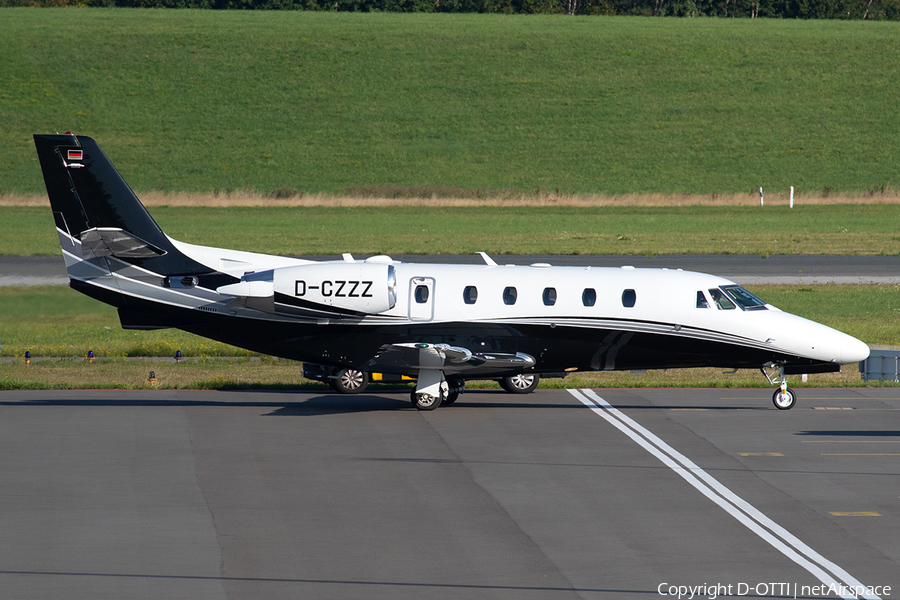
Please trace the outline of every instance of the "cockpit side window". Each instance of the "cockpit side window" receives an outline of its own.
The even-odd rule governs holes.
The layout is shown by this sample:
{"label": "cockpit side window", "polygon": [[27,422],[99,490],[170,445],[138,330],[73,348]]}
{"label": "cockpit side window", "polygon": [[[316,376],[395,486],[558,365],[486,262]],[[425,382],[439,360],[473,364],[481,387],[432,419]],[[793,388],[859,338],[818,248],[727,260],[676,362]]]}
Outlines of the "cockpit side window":
{"label": "cockpit side window", "polygon": [[709,302],[708,302],[706,297],[702,290],[697,291],[696,302],[696,308],[702,308],[706,309],[710,308]]}
{"label": "cockpit side window", "polygon": [[734,304],[729,299],[721,289],[715,288],[710,288],[709,292],[712,299],[718,309],[728,310],[732,310],[736,308]]}
{"label": "cockpit side window", "polygon": [[722,286],[722,290],[744,310],[767,310],[766,303],[748,291],[737,285],[732,285],[728,286]]}

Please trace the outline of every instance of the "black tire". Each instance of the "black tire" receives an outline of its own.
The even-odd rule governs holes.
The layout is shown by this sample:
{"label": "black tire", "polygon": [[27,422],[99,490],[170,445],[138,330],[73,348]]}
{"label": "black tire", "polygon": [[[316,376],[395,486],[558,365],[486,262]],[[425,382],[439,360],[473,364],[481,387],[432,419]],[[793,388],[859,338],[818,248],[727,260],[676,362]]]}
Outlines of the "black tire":
{"label": "black tire", "polygon": [[778,410],[790,410],[796,404],[796,396],[793,390],[788,388],[782,393],[781,389],[776,390],[773,396],[773,403]]}
{"label": "black tire", "polygon": [[417,410],[424,411],[429,411],[434,410],[442,404],[441,398],[432,396],[428,394],[417,394],[415,390],[412,390],[411,395],[411,403]]}
{"label": "black tire", "polygon": [[500,384],[503,389],[509,393],[518,394],[525,394],[533,392],[538,386],[541,375],[534,373],[523,374],[505,377],[500,380]]}
{"label": "black tire", "polygon": [[351,369],[342,369],[334,373],[333,377],[329,378],[329,383],[332,388],[339,393],[344,394],[354,394],[363,392],[366,388],[368,384],[368,374],[359,370]]}
{"label": "black tire", "polygon": [[463,379],[454,377],[447,380],[449,392],[447,397],[443,399],[442,404],[445,405],[450,405],[457,401],[460,395],[465,389],[465,383]]}

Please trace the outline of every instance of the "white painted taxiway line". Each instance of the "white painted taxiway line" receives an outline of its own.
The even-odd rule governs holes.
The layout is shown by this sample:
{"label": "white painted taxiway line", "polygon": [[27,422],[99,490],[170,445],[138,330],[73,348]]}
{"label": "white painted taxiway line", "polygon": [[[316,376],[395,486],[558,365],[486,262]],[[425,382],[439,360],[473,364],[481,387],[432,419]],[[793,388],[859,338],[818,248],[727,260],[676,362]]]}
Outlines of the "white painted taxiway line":
{"label": "white painted taxiway line", "polygon": [[590,389],[567,390],[582,403],[625,434],[671,469],[742,524],[793,561],[807,570],[821,582],[843,592],[839,596],[847,600],[862,598],[869,600],[881,600],[879,596],[871,593],[872,588],[865,586],[840,567],[822,556],[782,527],[748,503],[651,432],[619,411]]}

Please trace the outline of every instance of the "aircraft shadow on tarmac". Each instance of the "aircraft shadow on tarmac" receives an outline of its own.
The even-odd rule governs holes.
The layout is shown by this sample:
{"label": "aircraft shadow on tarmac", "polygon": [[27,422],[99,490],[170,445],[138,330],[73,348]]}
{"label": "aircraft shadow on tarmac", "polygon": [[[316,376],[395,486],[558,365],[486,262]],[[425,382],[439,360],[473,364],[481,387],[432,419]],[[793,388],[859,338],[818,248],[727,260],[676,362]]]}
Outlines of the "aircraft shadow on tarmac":
{"label": "aircraft shadow on tarmac", "polygon": [[[407,390],[347,395],[332,393],[285,391],[278,390],[229,390],[204,393],[220,395],[221,399],[158,399],[150,397],[134,397],[134,392],[128,391],[128,397],[116,397],[115,391],[104,391],[93,397],[69,398],[59,397],[17,401],[0,401],[0,406],[79,407],[210,407],[233,408],[270,408],[274,410],[261,416],[291,416],[298,417],[402,410],[418,412],[412,405]],[[584,409],[583,405],[571,402],[566,396],[560,402],[515,402],[506,392],[499,390],[480,390],[476,393],[481,397],[488,395],[502,400],[498,402],[471,401],[467,402],[462,399],[451,406],[445,406],[438,409],[449,410],[458,408],[549,409]],[[71,392],[82,394],[78,389]],[[50,392],[58,396],[60,392]]]}
{"label": "aircraft shadow on tarmac", "polygon": [[[379,392],[375,394],[362,394],[350,396],[337,394],[326,394],[315,396],[304,401],[288,403],[266,416],[312,416],[334,414],[369,412],[391,410],[408,410],[418,412],[409,399],[409,390],[395,392]],[[583,408],[570,402],[547,402],[527,403],[510,400],[497,402],[466,401],[463,396],[451,406],[442,406],[436,410],[453,410],[461,408],[501,408],[510,409],[523,408],[538,409],[545,408],[560,409]],[[504,399],[510,397],[506,392],[498,390],[480,390],[476,393],[481,397],[487,395]]]}
{"label": "aircraft shadow on tarmac", "polygon": [[843,437],[900,437],[900,431],[845,430],[814,430],[810,431],[797,432],[795,435],[804,436]]}
{"label": "aircraft shadow on tarmac", "polygon": [[248,391],[244,390],[239,392],[216,392],[224,395],[237,393],[243,397],[252,396],[253,400],[231,400],[224,396],[222,400],[198,400],[178,399],[164,400],[148,398],[117,398],[113,397],[61,398],[0,402],[0,406],[77,407],[107,407],[116,408],[151,407],[248,408],[275,409],[262,416],[313,416],[329,414],[354,413],[406,409],[415,410],[408,399],[369,395],[347,396],[334,394],[316,395],[297,401],[282,399],[288,394],[296,396],[298,392]]}
{"label": "aircraft shadow on tarmac", "polygon": [[[50,392],[58,397],[16,401],[0,401],[0,406],[123,407],[186,407],[265,408],[274,409],[262,416],[313,416],[402,410],[415,411],[409,399],[409,392],[405,390],[349,395],[329,393],[274,390],[229,390],[213,392],[196,392],[204,395],[205,399],[157,399],[150,396],[153,392],[140,391],[137,398],[134,391],[128,391],[118,398],[115,391],[103,391],[92,397],[68,398],[60,396],[60,392]],[[499,409],[575,409],[582,410],[586,407],[568,395],[558,396],[539,392],[527,396],[527,401],[522,397],[511,396],[502,390],[478,390],[462,397],[451,406],[442,406],[437,410],[454,410],[464,408]],[[767,405],[725,404],[716,406],[672,405],[647,404],[641,400],[633,402],[610,402],[617,409],[684,410],[776,410]],[[222,399],[208,399],[212,393]],[[79,394],[83,391],[72,391]]]}

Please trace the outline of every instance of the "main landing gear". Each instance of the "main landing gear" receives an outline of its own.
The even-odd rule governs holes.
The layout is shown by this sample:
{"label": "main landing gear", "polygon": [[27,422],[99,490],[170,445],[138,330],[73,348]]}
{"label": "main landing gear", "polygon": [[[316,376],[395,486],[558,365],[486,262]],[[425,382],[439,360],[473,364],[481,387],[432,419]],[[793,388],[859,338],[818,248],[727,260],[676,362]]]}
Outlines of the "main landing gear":
{"label": "main landing gear", "polygon": [[465,389],[464,379],[455,378],[445,379],[441,371],[421,371],[418,378],[416,388],[411,391],[411,402],[416,409],[424,411],[434,410],[443,404],[449,405],[454,403]]}
{"label": "main landing gear", "polygon": [[518,375],[503,377],[499,382],[500,386],[509,393],[520,394],[525,394],[533,392],[538,386],[541,375],[534,373],[523,373]]}
{"label": "main landing gear", "polygon": [[335,373],[333,377],[328,380],[330,386],[339,393],[346,394],[352,394],[364,392],[368,384],[368,374],[362,371],[354,369],[341,369]]}
{"label": "main landing gear", "polygon": [[[767,379],[771,385],[779,384],[779,388],[773,395],[773,403],[776,408],[780,410],[789,410],[796,404],[796,395],[794,391],[788,388],[783,364],[776,365],[772,363],[768,363],[761,368],[761,371]],[[767,369],[778,368],[778,374],[774,376],[770,376]]]}

